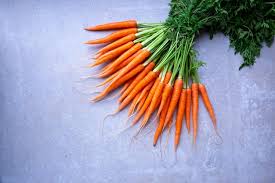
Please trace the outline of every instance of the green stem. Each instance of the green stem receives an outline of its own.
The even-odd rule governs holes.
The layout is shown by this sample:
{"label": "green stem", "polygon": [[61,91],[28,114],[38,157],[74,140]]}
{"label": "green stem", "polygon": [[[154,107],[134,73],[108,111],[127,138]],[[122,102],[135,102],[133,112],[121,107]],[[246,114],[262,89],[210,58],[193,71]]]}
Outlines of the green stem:
{"label": "green stem", "polygon": [[157,43],[156,46],[158,46],[158,47],[149,58],[148,60],[151,61],[155,59],[156,57],[161,55],[161,53],[165,47],[169,40],[168,39],[164,40],[160,46],[159,47]]}
{"label": "green stem", "polygon": [[159,26],[163,25],[163,23],[138,23],[137,26],[140,27],[148,27]]}
{"label": "green stem", "polygon": [[164,30],[159,30],[159,31],[155,33],[140,44],[144,45],[143,46],[143,47],[147,45],[156,38],[162,33],[163,33]]}

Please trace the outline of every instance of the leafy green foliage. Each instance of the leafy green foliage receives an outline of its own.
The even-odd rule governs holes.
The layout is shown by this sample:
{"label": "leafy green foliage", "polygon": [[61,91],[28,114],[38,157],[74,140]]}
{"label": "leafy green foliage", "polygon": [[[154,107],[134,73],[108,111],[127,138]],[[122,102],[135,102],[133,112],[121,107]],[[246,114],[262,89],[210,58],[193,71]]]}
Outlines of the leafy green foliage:
{"label": "leafy green foliage", "polygon": [[269,46],[272,44],[275,33],[275,1],[273,0],[268,1],[262,0],[172,0],[170,4],[171,8],[166,24],[170,31],[170,37],[173,37],[179,31],[182,38],[197,34],[204,29],[209,30],[211,38],[217,32],[223,32],[230,40],[230,46],[234,48],[236,53],[240,53],[245,61],[241,64],[240,69],[246,66],[250,66],[254,64],[256,59],[259,55],[264,42]]}

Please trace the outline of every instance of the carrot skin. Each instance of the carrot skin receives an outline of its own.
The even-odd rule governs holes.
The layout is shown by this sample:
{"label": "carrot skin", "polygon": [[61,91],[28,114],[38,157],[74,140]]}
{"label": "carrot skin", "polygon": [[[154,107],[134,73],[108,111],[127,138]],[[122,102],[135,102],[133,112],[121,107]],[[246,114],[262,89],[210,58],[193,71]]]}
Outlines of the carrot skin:
{"label": "carrot skin", "polygon": [[112,62],[112,67],[116,67],[120,64],[125,60],[131,56],[135,53],[139,51],[142,47],[142,44],[140,43],[138,43],[134,45],[126,51],[120,55],[117,59]]}
{"label": "carrot skin", "polygon": [[129,28],[133,28],[137,27],[137,23],[136,20],[125,20],[127,21],[114,22],[102,24],[94,26],[92,26],[84,28],[85,30],[90,31],[94,31],[111,30],[118,29]]}
{"label": "carrot skin", "polygon": [[123,61],[120,65],[116,67],[112,67],[112,63],[111,63],[105,67],[104,66],[103,73],[102,71],[99,75],[99,77],[105,77],[110,75],[119,70],[120,70],[131,62],[141,51],[141,50],[139,51],[127,59]]}
{"label": "carrot skin", "polygon": [[192,112],[192,116],[193,132],[193,142],[195,145],[196,141],[197,134],[198,128],[198,107],[199,109],[198,96],[199,96],[198,93],[199,92],[198,89],[198,83],[192,83]]}
{"label": "carrot skin", "polygon": [[141,126],[144,127],[147,123],[151,115],[154,111],[155,109],[155,105],[156,107],[159,97],[160,96],[161,96],[162,89],[164,84],[163,83],[162,81],[161,83],[159,79],[157,85],[157,86],[154,92],[154,94],[152,98],[152,100],[149,106],[146,111],[143,119],[141,123]]}
{"label": "carrot skin", "polygon": [[126,82],[120,92],[120,94],[124,92],[126,90],[133,80],[134,79],[130,79],[130,80]]}
{"label": "carrot skin", "polygon": [[178,108],[176,120],[175,137],[174,141],[175,149],[176,150],[179,144],[180,140],[181,133],[182,129],[182,124],[185,113],[186,99],[187,94],[186,89],[182,89],[179,102],[178,104]]}
{"label": "carrot skin", "polygon": [[215,130],[217,131],[217,126],[215,114],[214,109],[208,96],[208,94],[206,88],[203,84],[199,83],[199,91],[201,95],[205,106],[208,112],[213,124]]}
{"label": "carrot skin", "polygon": [[144,66],[141,64],[135,68],[125,75],[115,82],[110,83],[110,85],[103,90],[100,94],[93,99],[94,102],[101,100],[112,91],[114,90],[133,77],[144,69]]}
{"label": "carrot skin", "polygon": [[98,54],[102,54],[107,53],[107,52],[112,50],[128,42],[133,41],[136,39],[136,35],[134,34],[130,34],[117,40],[109,44],[98,51]]}
{"label": "carrot skin", "polygon": [[155,64],[154,62],[150,62],[140,74],[139,72],[139,75],[135,78],[133,82],[129,87],[123,94],[119,99],[119,102],[122,102],[124,99],[133,89],[148,73],[154,68]]}
{"label": "carrot skin", "polygon": [[155,146],[157,142],[159,137],[161,134],[163,130],[164,125],[166,116],[169,106],[171,98],[171,96],[168,96],[168,97],[163,108],[163,109],[160,114],[159,121],[157,128],[154,135],[153,144]]}
{"label": "carrot skin", "polygon": [[142,49],[142,50],[139,55],[132,60],[129,64],[122,69],[119,75],[115,78],[114,77],[114,81],[112,82],[114,82],[120,78],[122,76],[131,70],[139,64],[141,64],[146,58],[150,56],[151,53],[149,53],[151,52],[145,49]]}
{"label": "carrot skin", "polygon": [[164,128],[166,127],[169,121],[171,121],[175,110],[181,94],[183,82],[182,79],[177,79],[175,82],[173,89],[173,90],[170,103],[168,109],[168,110],[165,121]]}
{"label": "carrot skin", "polygon": [[120,111],[126,107],[129,103],[135,96],[139,91],[140,91],[153,80],[159,75],[159,72],[155,72],[151,71],[152,72],[149,72],[145,78],[139,83],[134,87],[133,92],[132,90],[130,94],[129,92],[129,94],[123,101],[120,105],[119,107],[119,111]]}
{"label": "carrot skin", "polygon": [[135,117],[132,122],[132,125],[136,124],[142,116],[146,110],[149,106],[154,94],[156,88],[159,81],[157,81],[161,79],[158,77],[155,81],[153,86],[152,86],[148,95],[143,105]]}
{"label": "carrot skin", "polygon": [[134,111],[139,99],[142,92],[139,92],[134,98],[129,108],[128,113],[128,117],[132,114],[133,114]]}
{"label": "carrot skin", "polygon": [[172,86],[170,84],[166,84],[163,91],[162,95],[161,99],[162,98],[159,109],[157,115],[158,116],[159,116],[165,104],[168,97],[171,93],[172,89]]}
{"label": "carrot skin", "polygon": [[116,40],[126,36],[130,34],[134,34],[138,32],[137,28],[131,28],[127,29],[123,29],[115,32],[103,38],[98,39],[94,40],[90,40],[84,43],[87,44],[99,44],[108,43]]}
{"label": "carrot skin", "polygon": [[189,135],[190,131],[190,119],[192,99],[192,90],[189,88],[187,88],[186,91],[186,127]]}
{"label": "carrot skin", "polygon": [[161,101],[161,95],[164,87],[166,83],[170,80],[171,74],[172,73],[166,73],[164,80],[159,82],[154,93],[152,100],[148,109],[147,109],[142,122],[142,125],[145,126],[148,121],[150,117],[157,107]]}
{"label": "carrot skin", "polygon": [[91,64],[91,67],[96,66],[111,60],[112,59],[117,57],[124,52],[130,49],[134,46],[134,43],[133,42],[129,42],[125,44],[107,53],[102,57],[98,58],[95,63]]}

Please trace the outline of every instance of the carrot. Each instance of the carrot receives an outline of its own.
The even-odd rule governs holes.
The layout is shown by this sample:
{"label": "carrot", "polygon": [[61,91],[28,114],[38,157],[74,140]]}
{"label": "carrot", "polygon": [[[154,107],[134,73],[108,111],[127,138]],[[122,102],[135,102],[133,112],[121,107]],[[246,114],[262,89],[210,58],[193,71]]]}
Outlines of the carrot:
{"label": "carrot", "polygon": [[127,81],[124,85],[120,92],[120,94],[124,92],[126,90],[133,80],[134,79],[131,79]]}
{"label": "carrot", "polygon": [[166,101],[164,105],[163,109],[160,114],[159,121],[157,128],[154,135],[153,145],[155,146],[159,137],[163,130],[163,128],[165,121],[166,116],[169,106],[171,98],[171,96],[169,96]]}
{"label": "carrot", "polygon": [[168,71],[165,76],[164,80],[164,84],[167,84],[169,81],[171,77],[172,73],[171,71]]}
{"label": "carrot", "polygon": [[140,53],[141,53],[141,50],[139,50],[139,51],[127,59],[122,62],[119,66],[115,67],[111,67],[112,65],[112,63],[111,63],[104,67],[102,72],[99,75],[99,77],[104,77],[108,76],[121,69],[127,65]]}
{"label": "carrot", "polygon": [[103,38],[98,39],[94,40],[91,40],[84,43],[86,44],[99,44],[111,42],[123,37],[124,37],[130,34],[134,34],[137,33],[138,29],[136,28],[128,28],[130,29],[125,29],[117,31]]}
{"label": "carrot", "polygon": [[128,28],[132,28],[137,27],[137,23],[136,20],[128,20],[126,21],[114,22],[103,24],[98,25],[84,28],[85,30],[89,31],[93,31],[110,30],[117,29]]}
{"label": "carrot", "polygon": [[92,100],[95,102],[101,100],[108,94],[112,91],[114,90],[133,77],[144,69],[144,67],[141,63],[140,65],[136,67],[128,73],[126,74],[118,80],[115,82],[109,83],[111,84],[107,87],[98,95]]}
{"label": "carrot", "polygon": [[180,141],[180,137],[182,128],[182,123],[184,116],[185,112],[186,100],[187,92],[186,94],[186,89],[182,89],[179,102],[178,104],[178,108],[176,120],[175,135],[174,146],[175,144],[175,150],[176,150],[178,146]]}
{"label": "carrot", "polygon": [[157,113],[157,116],[159,116],[165,104],[168,97],[171,93],[172,89],[172,86],[170,84],[166,84],[163,91],[161,99],[161,101],[159,109]]}
{"label": "carrot", "polygon": [[[153,86],[154,82],[152,82],[149,84],[137,95],[136,96],[133,101],[133,103],[132,101],[133,107],[132,105],[130,106],[128,115],[131,115],[133,113],[136,106],[144,95],[148,92],[146,91],[149,91],[152,86]],[[136,104],[133,104],[134,103]]]}
{"label": "carrot", "polygon": [[181,78],[178,78],[175,82],[173,89],[173,90],[170,103],[168,108],[168,112],[167,112],[165,121],[164,128],[166,127],[169,121],[172,121],[173,114],[176,108],[178,101],[180,97],[182,88],[183,82]]}
{"label": "carrot", "polygon": [[114,49],[130,41],[134,41],[136,39],[136,35],[134,34],[130,34],[117,40],[109,44],[98,51],[99,54],[103,54],[108,52],[109,51]]}
{"label": "carrot", "polygon": [[215,114],[214,109],[208,96],[208,94],[205,86],[201,83],[198,84],[200,94],[201,94],[204,104],[208,112],[213,123],[214,128],[217,132],[217,127]]}
{"label": "carrot", "polygon": [[154,68],[155,64],[154,62],[150,62],[140,74],[139,72],[139,75],[135,78],[133,82],[128,88],[122,95],[119,99],[119,102],[122,102],[123,100],[133,89],[148,73]]}
{"label": "carrot", "polygon": [[193,143],[196,143],[197,132],[198,128],[198,110],[199,106],[198,101],[198,83],[192,83],[192,87],[191,85],[192,91],[192,116],[193,132]]}
{"label": "carrot", "polygon": [[143,105],[136,116],[135,117],[132,122],[132,125],[136,124],[142,116],[146,110],[148,108],[151,101],[155,92],[155,90],[157,86],[159,81],[157,80],[161,79],[159,77],[155,80],[154,84],[150,90],[150,91]]}
{"label": "carrot", "polygon": [[190,131],[190,114],[191,110],[192,94],[192,90],[189,88],[187,88],[186,91],[186,127],[189,135]]}
{"label": "carrot", "polygon": [[91,67],[96,66],[111,60],[111,59],[115,58],[127,50],[132,49],[130,48],[134,46],[134,43],[133,42],[129,42],[125,44],[107,53],[102,57],[100,57],[100,58],[96,60],[96,62],[90,65]]}
{"label": "carrot", "polygon": [[132,113],[133,114],[134,111],[139,99],[142,92],[139,92],[134,98],[129,108],[128,115],[129,117]]}
{"label": "carrot", "polygon": [[137,107],[137,111],[141,111],[140,110],[142,107],[148,95],[150,88],[149,90],[144,92],[141,97],[140,101]]}
{"label": "carrot", "polygon": [[116,73],[115,73],[106,79],[101,83],[96,86],[97,87],[103,86],[104,85],[111,81],[112,81],[112,78],[113,80],[116,76],[117,75],[120,73],[118,72]]}
{"label": "carrot", "polygon": [[128,105],[130,101],[134,98],[136,94],[140,91],[148,84],[153,80],[159,75],[159,72],[156,72],[153,71],[149,72],[143,80],[139,82],[129,94],[123,101],[120,105],[119,107],[119,111],[120,111]]}
{"label": "carrot", "polygon": [[162,83],[159,79],[157,85],[157,86],[154,92],[154,94],[152,98],[152,100],[149,106],[146,111],[143,119],[141,123],[141,126],[144,127],[147,123],[152,113],[154,112],[155,106],[157,103],[158,99],[161,94],[163,86],[163,81]]}
{"label": "carrot", "polygon": [[160,99],[164,85],[170,80],[171,74],[170,72],[169,72],[165,74],[165,76],[164,80],[159,82],[157,86],[151,102],[149,108],[147,109],[142,122],[143,126],[147,123],[151,115],[154,111],[161,100]]}
{"label": "carrot", "polygon": [[112,61],[112,66],[110,67],[115,67],[122,63],[125,60],[135,53],[139,51],[143,46],[141,43],[137,43],[128,50],[126,51],[121,55],[113,62]]}
{"label": "carrot", "polygon": [[117,80],[122,76],[127,73],[139,64],[143,62],[150,54],[150,51],[149,51],[145,49],[143,49],[138,56],[133,59],[128,65],[123,68],[122,69],[121,71],[116,78],[114,78],[113,82],[117,82],[115,81]]}

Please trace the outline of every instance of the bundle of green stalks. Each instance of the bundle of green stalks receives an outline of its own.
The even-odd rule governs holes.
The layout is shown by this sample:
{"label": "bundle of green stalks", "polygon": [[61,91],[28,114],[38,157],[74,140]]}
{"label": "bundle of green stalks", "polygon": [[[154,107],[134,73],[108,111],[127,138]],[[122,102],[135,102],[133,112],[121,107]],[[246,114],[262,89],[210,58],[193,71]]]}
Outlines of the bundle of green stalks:
{"label": "bundle of green stalks", "polygon": [[[85,28],[86,30],[91,31],[118,30],[104,38],[88,41],[87,44],[108,44],[99,50],[95,57],[95,61],[88,66],[92,67],[103,64],[106,64],[97,75],[98,78],[106,78],[106,80],[97,86],[106,86],[99,95],[92,99],[94,102],[102,100],[109,94],[118,88],[121,88],[119,92],[120,96],[118,100],[119,106],[116,112],[121,111],[129,106],[129,116],[133,117],[132,126],[140,122],[139,132],[145,128],[149,122],[158,119],[158,123],[156,129],[152,145],[156,145],[159,138],[165,130],[169,133],[172,126],[175,122],[175,130],[174,143],[176,151],[179,144],[184,118],[188,134],[192,131],[193,139],[193,143],[196,143],[198,128],[199,97],[200,95],[212,121],[215,130],[217,133],[217,124],[213,107],[208,96],[206,88],[199,80],[198,69],[205,64],[201,61],[197,60],[196,51],[193,46],[196,40],[202,31],[209,31],[211,36],[218,32],[222,32],[229,37],[232,47],[243,56],[244,61],[240,68],[247,66],[253,65],[257,56],[259,56],[261,47],[264,42],[271,46],[275,32],[275,23],[274,19],[275,7],[273,2],[246,0],[235,1],[215,0],[172,0],[170,4],[171,8],[168,19],[163,23],[140,23],[135,20],[130,20],[103,24]],[[175,114],[175,120],[172,118]]]}

